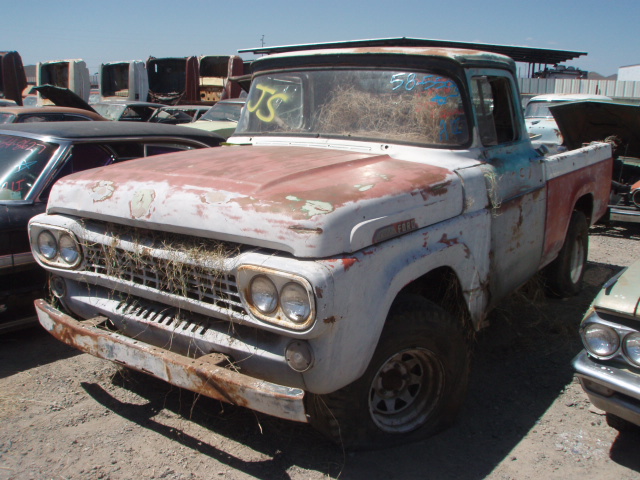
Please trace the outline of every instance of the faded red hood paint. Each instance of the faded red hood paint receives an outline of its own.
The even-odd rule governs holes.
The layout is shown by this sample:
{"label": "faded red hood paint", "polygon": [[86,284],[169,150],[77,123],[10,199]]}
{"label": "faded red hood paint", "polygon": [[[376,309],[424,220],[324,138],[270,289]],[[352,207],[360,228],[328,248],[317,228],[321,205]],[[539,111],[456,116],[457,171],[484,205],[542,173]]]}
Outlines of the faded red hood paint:
{"label": "faded red hood paint", "polygon": [[283,250],[302,257],[325,257],[358,250],[372,244],[375,232],[385,227],[383,238],[388,238],[390,228],[402,232],[410,225],[420,228],[459,214],[462,210],[463,193],[458,177],[448,169],[394,159],[388,156],[308,147],[237,146],[203,149],[136,160],[65,177],[54,186],[48,204],[48,213],[63,213],[143,227],[196,235]]}

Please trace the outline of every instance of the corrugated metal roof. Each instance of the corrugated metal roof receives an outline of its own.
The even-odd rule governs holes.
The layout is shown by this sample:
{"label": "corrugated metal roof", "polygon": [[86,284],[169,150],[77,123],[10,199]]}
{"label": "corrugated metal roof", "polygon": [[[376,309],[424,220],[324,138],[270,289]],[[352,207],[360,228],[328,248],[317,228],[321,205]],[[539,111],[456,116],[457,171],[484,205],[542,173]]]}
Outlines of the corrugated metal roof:
{"label": "corrugated metal roof", "polygon": [[454,41],[399,37],[395,38],[389,38],[332,42],[268,47],[260,47],[238,50],[239,53],[270,54],[297,51],[336,48],[350,48],[374,46],[409,46],[455,48],[473,49],[502,54],[511,57],[514,61],[535,64],[556,64],[576,58],[583,55],[587,55],[587,52],[545,49],[527,47],[461,42]]}

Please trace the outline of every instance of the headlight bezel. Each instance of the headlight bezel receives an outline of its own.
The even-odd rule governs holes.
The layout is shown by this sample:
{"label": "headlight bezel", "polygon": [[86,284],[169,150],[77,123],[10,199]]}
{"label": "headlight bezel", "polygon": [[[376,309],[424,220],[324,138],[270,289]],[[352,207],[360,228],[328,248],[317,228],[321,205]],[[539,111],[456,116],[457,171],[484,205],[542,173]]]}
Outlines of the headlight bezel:
{"label": "headlight bezel", "polygon": [[[584,319],[580,327],[580,334],[582,342],[586,352],[593,358],[604,361],[611,360],[615,361],[618,360],[623,361],[635,368],[640,367],[640,353],[635,355],[630,351],[629,342],[640,340],[640,331],[627,325],[614,321],[618,318],[605,312],[601,316],[596,310],[592,310]],[[599,354],[592,349],[586,340],[586,336],[590,327],[597,327],[605,329],[616,336],[616,348],[611,350],[607,355]]]}
{"label": "headlight bezel", "polygon": [[[50,225],[31,224],[30,229],[30,233],[33,255],[42,265],[65,269],[75,269],[83,262],[83,252],[81,244],[74,233],[68,229]],[[47,256],[41,250],[41,245],[40,238],[44,235],[49,235],[55,240],[55,254],[51,256]],[[70,259],[63,253],[63,249],[77,252],[75,257]],[[61,239],[63,245],[67,246],[61,247]]]}
{"label": "headlight bezel", "polygon": [[[315,323],[316,315],[316,300],[311,283],[305,278],[296,274],[254,265],[243,265],[238,268],[237,278],[242,300],[250,314],[263,322],[295,331],[301,331],[308,330]],[[272,311],[268,313],[257,307],[252,296],[252,285],[254,280],[260,278],[266,278],[273,284],[277,293],[277,305]],[[308,311],[306,318],[296,321],[287,314],[287,309],[283,307],[282,294],[286,287],[291,288],[291,284],[296,285],[300,292],[305,292]]]}

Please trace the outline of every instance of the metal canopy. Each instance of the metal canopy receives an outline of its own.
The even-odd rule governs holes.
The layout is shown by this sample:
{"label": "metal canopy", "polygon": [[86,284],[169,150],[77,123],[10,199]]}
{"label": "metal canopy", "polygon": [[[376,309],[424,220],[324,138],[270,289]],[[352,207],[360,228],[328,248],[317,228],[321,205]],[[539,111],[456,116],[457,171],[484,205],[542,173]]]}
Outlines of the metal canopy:
{"label": "metal canopy", "polygon": [[584,52],[544,49],[527,47],[487,44],[425,39],[400,37],[396,38],[389,38],[332,42],[269,47],[260,47],[238,50],[238,53],[270,54],[295,51],[338,48],[347,48],[393,46],[409,46],[454,48],[473,49],[507,55],[517,62],[523,62],[531,64],[557,64],[588,54]]}

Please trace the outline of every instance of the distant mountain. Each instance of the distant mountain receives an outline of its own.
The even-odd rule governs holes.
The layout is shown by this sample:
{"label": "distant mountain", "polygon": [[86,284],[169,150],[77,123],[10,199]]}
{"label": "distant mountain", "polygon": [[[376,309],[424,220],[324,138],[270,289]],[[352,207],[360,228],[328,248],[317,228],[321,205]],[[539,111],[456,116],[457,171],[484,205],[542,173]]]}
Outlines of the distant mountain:
{"label": "distant mountain", "polygon": [[617,80],[617,74],[614,74],[606,77],[596,72],[589,72],[587,78],[590,80],[613,80],[613,81]]}

